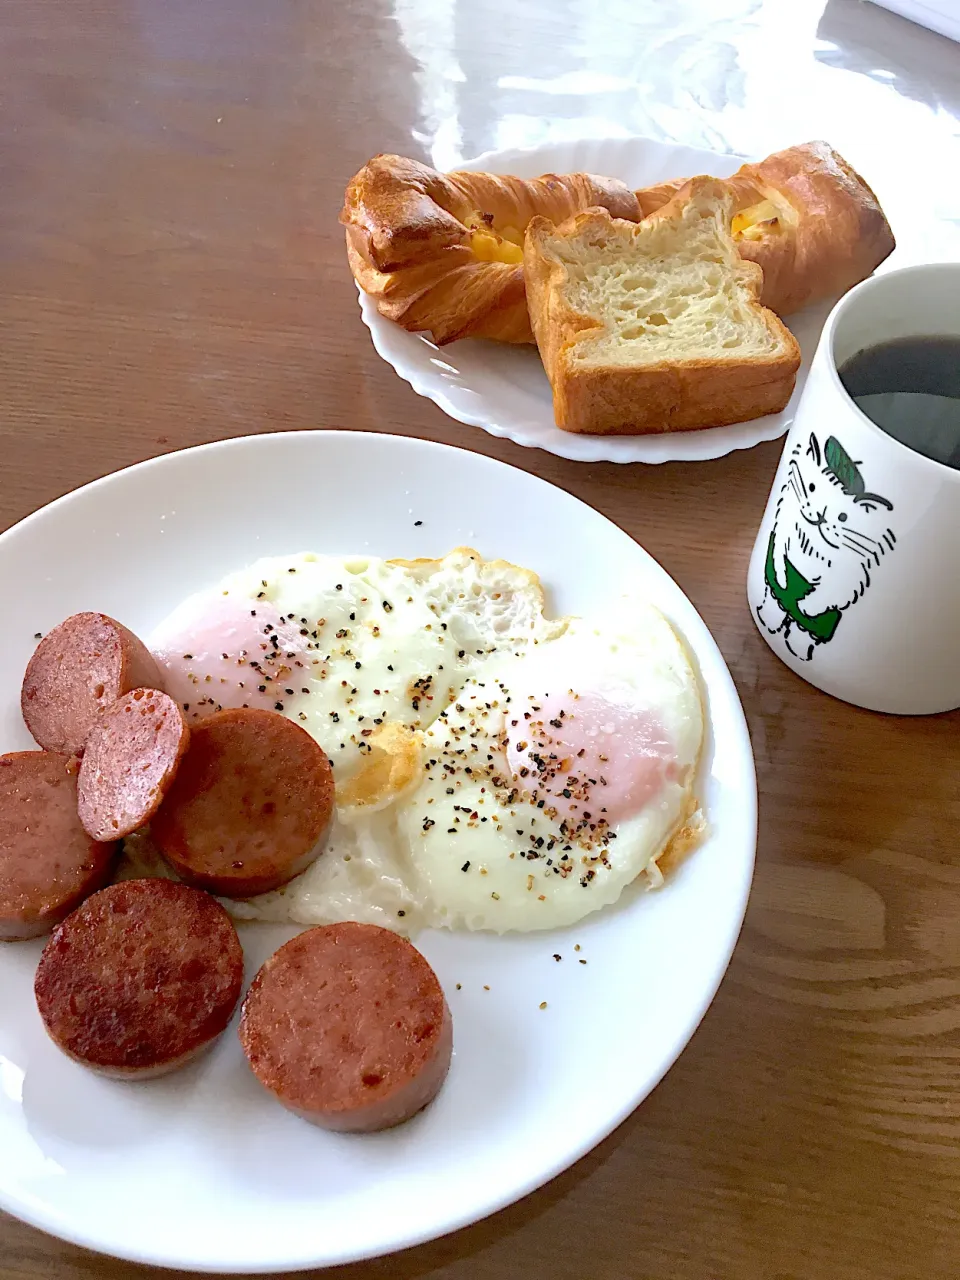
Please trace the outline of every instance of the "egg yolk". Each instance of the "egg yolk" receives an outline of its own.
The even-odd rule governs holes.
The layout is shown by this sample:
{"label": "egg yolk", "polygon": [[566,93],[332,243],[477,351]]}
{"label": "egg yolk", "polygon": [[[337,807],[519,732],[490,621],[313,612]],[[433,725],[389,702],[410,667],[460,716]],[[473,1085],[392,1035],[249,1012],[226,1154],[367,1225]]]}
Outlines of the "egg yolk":
{"label": "egg yolk", "polygon": [[283,710],[288,699],[300,693],[308,676],[319,677],[324,665],[309,639],[309,628],[301,620],[284,618],[270,602],[229,596],[213,602],[206,598],[194,611],[184,606],[171,621],[171,628],[153,641],[153,652],[164,671],[167,691],[185,708],[188,720],[198,720],[222,708],[248,707]]}
{"label": "egg yolk", "polygon": [[628,707],[612,702],[599,693],[583,693],[577,696],[531,695],[514,701],[529,708],[519,718],[507,720],[507,757],[516,782],[552,809],[570,827],[593,830],[596,824],[614,825],[634,815],[657,798],[666,783],[679,780],[680,770],[675,749],[664,726],[653,711]]}

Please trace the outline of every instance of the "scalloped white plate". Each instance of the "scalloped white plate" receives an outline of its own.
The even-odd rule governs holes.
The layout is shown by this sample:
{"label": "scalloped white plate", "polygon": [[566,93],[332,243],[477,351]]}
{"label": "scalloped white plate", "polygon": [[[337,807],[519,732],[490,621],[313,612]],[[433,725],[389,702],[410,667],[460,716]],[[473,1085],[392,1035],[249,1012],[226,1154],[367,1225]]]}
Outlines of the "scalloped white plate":
{"label": "scalloped white plate", "polygon": [[[384,435],[329,431],[247,437],[168,455],[117,473],[56,501],[0,536],[0,577],[5,589],[4,625],[0,631],[0,752],[32,747],[19,713],[19,686],[35,637],[78,609],[103,609],[145,635],[185,596],[258,557],[302,550],[407,557],[438,555],[464,543],[540,572],[554,612],[600,617],[626,583],[660,607],[683,634],[699,671],[710,724],[696,785],[711,827],[708,838],[657,893],[634,892],[570,929],[504,936],[427,931],[415,938],[441,978],[454,1018],[454,1062],[440,1097],[420,1116],[390,1132],[356,1137],[326,1133],[285,1112],[253,1078],[232,1026],[208,1057],[169,1077],[139,1082],[97,1078],[61,1055],[44,1033],[31,990],[42,941],[0,944],[0,1207],[67,1240],[138,1262],[223,1273],[283,1271],[335,1265],[400,1249],[463,1226],[526,1194],[584,1155],[640,1103],[679,1055],[715,994],[739,931],[751,878],[756,836],[756,782],[748,732],[732,680],[708,629],[677,585],[628,535],[577,499],[525,472],[461,449]],[[295,928],[241,925],[248,977]]]}
{"label": "scalloped white plate", "polygon": [[[816,305],[787,318],[800,345],[803,359],[792,398],[783,412],[740,424],[696,431],[632,437],[594,437],[561,432],[554,424],[550,386],[535,348],[468,339],[438,347],[426,335],[409,333],[379,314],[371,298],[360,291],[361,313],[377,351],[418,394],[430,399],[454,419],[526,447],[536,447],[570,460],[656,463],[715,458],[783,435],[790,426],[831,301]],[[675,177],[707,173],[720,178],[733,174],[744,158],[640,138],[560,142],[533,148],[489,152],[458,167],[531,177],[547,172],[588,172],[616,176],[636,189]]]}

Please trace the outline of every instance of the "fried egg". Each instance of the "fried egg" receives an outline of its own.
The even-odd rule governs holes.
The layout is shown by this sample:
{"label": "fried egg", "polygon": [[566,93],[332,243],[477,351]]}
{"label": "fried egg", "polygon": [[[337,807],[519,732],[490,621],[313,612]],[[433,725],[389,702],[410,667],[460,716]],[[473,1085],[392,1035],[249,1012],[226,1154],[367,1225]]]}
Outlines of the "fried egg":
{"label": "fried egg", "polygon": [[524,653],[498,653],[471,676],[423,736],[423,781],[401,805],[397,823],[425,897],[435,905],[435,922],[449,927],[503,931],[549,928],[569,924],[618,899],[624,888],[647,871],[656,879],[656,863],[677,833],[687,831],[696,807],[693,785],[703,734],[703,715],[697,681],[686,653],[669,623],[654,608],[634,608],[621,631],[572,621],[558,638]]}
{"label": "fried egg", "polygon": [[[320,858],[296,880],[271,894],[225,905],[238,917],[310,924],[356,918],[411,932],[428,925],[497,931],[542,929],[571,923],[613,901],[639,876],[658,881],[657,860],[695,829],[694,776],[704,731],[698,683],[682,644],[667,621],[652,607],[625,602],[605,620],[546,619],[541,585],[535,574],[462,548],[439,560],[399,561],[306,554],[261,560],[184,602],[149,638],[169,690],[193,721],[221,707],[268,706],[297,721],[324,748],[334,766],[337,806]],[[129,854],[149,872],[149,840],[131,842]]]}
{"label": "fried egg", "polygon": [[475,552],[462,549],[438,561],[399,562],[306,554],[262,560],[184,602],[148,640],[163,670],[167,691],[182,704],[190,721],[222,708],[246,706],[272,708],[301,723],[330,756],[341,799],[347,784],[369,770],[378,739],[388,725],[412,732],[430,724],[473,668],[499,651],[517,652],[557,630],[543,618],[541,589],[535,576],[501,562],[483,562]]}

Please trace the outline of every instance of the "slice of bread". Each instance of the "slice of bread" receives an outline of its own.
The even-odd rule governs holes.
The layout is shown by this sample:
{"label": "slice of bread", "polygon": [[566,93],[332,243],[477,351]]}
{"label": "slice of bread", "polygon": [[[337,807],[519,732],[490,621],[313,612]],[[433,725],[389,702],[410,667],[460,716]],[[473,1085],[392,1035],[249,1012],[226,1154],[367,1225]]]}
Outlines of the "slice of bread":
{"label": "slice of bread", "polygon": [[721,426],[780,411],[790,398],[800,360],[799,345],[780,320],[758,302],[763,273],[754,263],[743,261],[729,232],[733,196],[725,183],[705,177],[693,179],[679,196],[638,224],[613,218],[606,210],[595,209],[576,215],[557,227],[542,217],[532,219],[525,236],[524,267],[531,324],[553,391],[556,424],[563,430],[589,434],[642,434]]}

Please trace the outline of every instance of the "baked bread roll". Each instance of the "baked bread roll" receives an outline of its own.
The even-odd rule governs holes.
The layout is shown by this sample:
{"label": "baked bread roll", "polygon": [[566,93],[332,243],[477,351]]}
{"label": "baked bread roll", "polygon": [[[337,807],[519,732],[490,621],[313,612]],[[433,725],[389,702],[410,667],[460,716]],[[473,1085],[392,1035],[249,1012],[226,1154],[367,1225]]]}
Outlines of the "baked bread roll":
{"label": "baked bread roll", "polygon": [[[895,247],[895,239],[875,195],[858,173],[827,142],[815,141],[777,152],[758,164],[745,164],[728,181],[735,198],[731,230],[742,257],[757,263],[763,270],[762,304],[784,316],[812,302],[839,295],[870,275]],[[655,211],[685,187],[682,179],[637,191],[644,217]]]}
{"label": "baked bread roll", "polygon": [[543,215],[558,223],[580,210],[599,205],[618,217],[636,221],[642,214],[635,194],[620,181],[585,174],[547,175],[532,180],[469,172],[442,174],[418,162],[393,155],[379,155],[363,167],[348,184],[340,220],[345,225],[349,264],[359,286],[374,299],[381,314],[412,331],[429,331],[439,345],[464,337],[481,337],[516,343],[534,342],[526,305],[522,260],[523,234],[532,216]]}
{"label": "baked bread roll", "polygon": [[702,177],[691,180],[673,200],[638,224],[612,218],[606,211],[590,209],[557,227],[544,218],[533,218],[527,230],[524,257],[530,315],[543,362],[553,388],[555,421],[562,430],[592,434],[645,434],[725,425],[780,411],[790,398],[800,360],[798,344],[777,316],[758,303],[762,271],[741,258],[728,229],[736,200],[733,191],[718,180]]}

